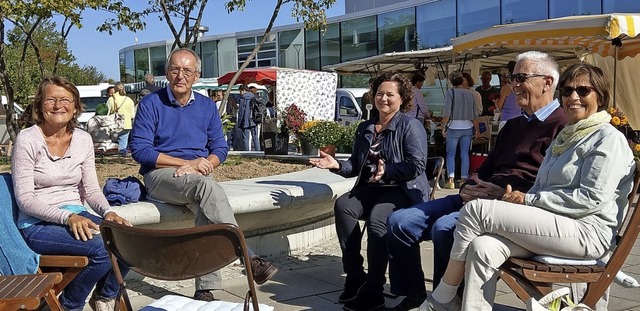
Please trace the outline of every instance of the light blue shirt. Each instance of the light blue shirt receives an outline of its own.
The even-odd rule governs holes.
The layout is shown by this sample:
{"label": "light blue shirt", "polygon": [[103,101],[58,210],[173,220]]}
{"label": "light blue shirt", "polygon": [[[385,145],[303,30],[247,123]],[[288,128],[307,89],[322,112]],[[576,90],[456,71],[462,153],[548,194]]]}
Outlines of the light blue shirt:
{"label": "light blue shirt", "polygon": [[534,117],[539,120],[543,122],[560,106],[559,102],[556,98],[553,101],[537,111],[532,115],[527,114],[523,109],[522,111],[522,115],[526,117],[528,122],[534,120]]}

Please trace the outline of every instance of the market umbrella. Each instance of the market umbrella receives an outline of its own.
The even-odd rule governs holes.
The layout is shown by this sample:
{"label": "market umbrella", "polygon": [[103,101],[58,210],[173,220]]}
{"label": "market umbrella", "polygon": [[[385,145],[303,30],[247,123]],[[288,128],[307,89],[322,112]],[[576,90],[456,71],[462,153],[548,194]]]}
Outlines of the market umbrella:
{"label": "market umbrella", "polygon": [[[243,70],[235,84],[244,84],[255,83],[263,85],[274,85],[276,80],[277,68],[270,67],[266,68],[248,68]],[[236,74],[235,70],[234,72],[229,72],[218,78],[217,80],[219,84],[230,84],[232,77]]]}
{"label": "market umbrella", "polygon": [[[640,81],[626,77],[633,76],[626,72],[631,70],[637,74],[640,58],[635,58],[640,52],[640,14],[615,13],[611,14],[575,16],[495,26],[452,39],[454,56],[462,56],[476,58],[490,57],[496,55],[533,50],[539,50],[559,55],[574,54],[576,61],[584,61],[601,67],[612,78],[614,103],[629,115],[632,127],[640,129],[640,107],[634,103],[640,98]],[[618,61],[626,61],[625,66],[618,66]],[[619,75],[625,78],[618,80]]]}

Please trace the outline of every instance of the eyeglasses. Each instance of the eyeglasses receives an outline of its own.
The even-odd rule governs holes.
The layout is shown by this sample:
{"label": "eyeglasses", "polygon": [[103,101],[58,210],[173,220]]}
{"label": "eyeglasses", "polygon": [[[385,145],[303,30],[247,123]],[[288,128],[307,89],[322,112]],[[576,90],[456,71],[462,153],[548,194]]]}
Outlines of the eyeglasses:
{"label": "eyeglasses", "polygon": [[68,106],[75,102],[71,99],[67,98],[56,98],[50,97],[52,98],[47,98],[43,100],[44,104],[49,105],[53,105],[57,102],[64,106]]}
{"label": "eyeglasses", "polygon": [[195,74],[196,72],[195,70],[187,68],[171,68],[167,71],[170,73],[175,76],[177,76],[181,71],[183,75],[183,76],[187,78],[188,78]]}
{"label": "eyeglasses", "polygon": [[590,86],[578,86],[575,88],[568,86],[559,87],[560,95],[564,97],[568,97],[572,95],[574,91],[581,97],[585,97],[589,95],[592,91],[595,91],[595,88]]}
{"label": "eyeglasses", "polygon": [[532,77],[545,77],[548,75],[538,74],[532,74],[522,73],[518,73],[516,74],[512,74],[507,76],[510,82],[514,82],[514,81],[521,84],[522,83],[523,83],[528,79]]}

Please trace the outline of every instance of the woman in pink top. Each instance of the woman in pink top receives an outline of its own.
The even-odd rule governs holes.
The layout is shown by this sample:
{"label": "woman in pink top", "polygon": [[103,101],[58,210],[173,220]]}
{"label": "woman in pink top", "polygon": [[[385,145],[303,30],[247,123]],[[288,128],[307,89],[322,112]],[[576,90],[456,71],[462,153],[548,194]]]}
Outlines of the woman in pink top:
{"label": "woman in pink top", "polygon": [[[93,310],[112,310],[118,287],[109,258],[98,230],[103,218],[122,224],[131,225],[128,221],[117,215],[110,207],[99,186],[95,168],[93,144],[89,134],[77,128],[77,118],[81,115],[83,108],[77,88],[65,78],[55,76],[43,80],[38,87],[33,105],[32,117],[35,124],[19,133],[12,151],[11,167],[15,196],[19,208],[18,225],[28,245],[38,254],[88,256],[89,263],[64,290],[59,299],[65,310],[82,310],[91,289],[96,287],[89,302]],[[90,214],[83,205],[85,201],[101,217]],[[126,274],[128,268],[121,265]]]}

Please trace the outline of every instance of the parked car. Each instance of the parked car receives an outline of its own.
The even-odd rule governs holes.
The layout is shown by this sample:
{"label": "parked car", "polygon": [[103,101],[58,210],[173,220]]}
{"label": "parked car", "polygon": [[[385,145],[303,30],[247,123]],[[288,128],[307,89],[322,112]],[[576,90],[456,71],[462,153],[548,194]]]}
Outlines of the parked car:
{"label": "parked car", "polygon": [[101,97],[94,96],[90,97],[80,97],[81,102],[85,105],[85,109],[81,115],[78,119],[82,129],[86,129],[86,124],[88,120],[92,118],[95,114],[96,108],[99,104],[106,103],[108,98],[106,97]]}
{"label": "parked car", "polygon": [[368,92],[368,88],[338,88],[336,91],[335,120],[339,123],[346,126],[363,118],[362,103],[362,98],[364,94]]}

